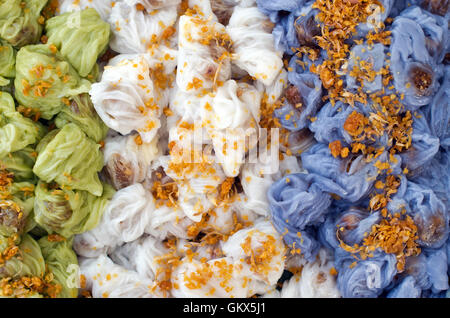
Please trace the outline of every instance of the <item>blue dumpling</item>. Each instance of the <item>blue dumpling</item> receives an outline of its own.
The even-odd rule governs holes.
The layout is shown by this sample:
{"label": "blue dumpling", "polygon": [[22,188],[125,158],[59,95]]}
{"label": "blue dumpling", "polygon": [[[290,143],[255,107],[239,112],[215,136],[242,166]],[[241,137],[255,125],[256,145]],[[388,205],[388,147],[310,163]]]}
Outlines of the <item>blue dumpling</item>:
{"label": "blue dumpling", "polygon": [[[335,158],[332,156],[328,145],[319,143],[309,149],[301,155],[303,167],[310,173],[322,176],[315,181],[319,183],[321,188],[337,195],[344,200],[352,202],[357,202],[367,197],[369,193],[373,188],[374,181],[379,174],[374,162],[366,162],[364,155],[349,155],[346,159]],[[382,154],[378,160],[385,161],[386,154]]]}
{"label": "blue dumpling", "polygon": [[319,241],[325,246],[336,251],[341,249],[339,239],[347,245],[352,246],[356,244],[360,245],[366,235],[371,232],[371,227],[379,222],[381,218],[380,214],[377,212],[373,213],[356,207],[351,207],[341,212],[328,214],[326,219],[319,229]]}
{"label": "blue dumpling", "polygon": [[317,114],[316,120],[309,124],[309,128],[314,134],[315,139],[319,142],[326,144],[328,144],[336,140],[345,141],[349,145],[353,142],[353,138],[343,128],[347,118],[356,109],[339,101],[334,106],[330,101],[324,105]]}
{"label": "blue dumpling", "polygon": [[402,167],[409,169],[408,178],[418,174],[427,167],[430,162],[439,150],[440,143],[438,137],[433,136],[425,116],[421,111],[417,111],[415,115],[413,115],[414,120],[412,125],[413,129],[411,140],[411,148],[400,154],[402,161]]}
{"label": "blue dumpling", "polygon": [[425,188],[432,189],[436,195],[446,206],[447,211],[450,211],[450,199],[449,195],[450,191],[450,152],[443,149],[440,150],[426,167],[426,169],[422,169],[419,175],[414,176],[411,180]]}
{"label": "blue dumpling", "polygon": [[331,195],[322,191],[318,184],[314,183],[314,176],[310,174],[298,173],[288,175],[271,185],[268,191],[268,198],[272,214],[284,220],[289,220],[290,225],[298,229],[302,229],[308,225],[312,225],[323,222],[325,214],[331,203]]}
{"label": "blue dumpling", "polygon": [[388,17],[391,12],[392,7],[395,1],[396,0],[380,0],[381,7],[377,5],[374,7],[374,11],[372,15],[368,17],[368,22],[359,24],[356,29],[357,31],[356,38],[360,38],[365,36],[369,31],[373,31],[380,28],[380,24],[385,22],[386,18]]}
{"label": "blue dumpling", "polygon": [[288,175],[274,183],[268,190],[268,199],[270,204],[271,216],[274,226],[279,233],[282,234],[286,244],[292,247],[295,241],[295,248],[300,248],[302,253],[307,259],[311,259],[317,251],[319,245],[315,238],[315,230],[311,227],[322,222],[331,202],[331,198],[329,194],[322,191],[313,180],[315,178],[311,175],[298,173]]}
{"label": "blue dumpling", "polygon": [[417,286],[415,279],[411,276],[407,276],[394,288],[387,294],[387,298],[419,298],[421,295],[421,288]]}
{"label": "blue dumpling", "polygon": [[[348,62],[348,71],[350,71],[355,67],[359,68],[363,61],[371,64],[372,65],[371,69],[376,72],[379,72],[385,63],[385,48],[383,44],[377,43],[373,45],[362,44],[353,46],[350,52]],[[363,82],[362,88],[365,92],[369,94],[381,90],[383,87],[382,82],[382,78],[381,74],[377,74],[374,79],[375,80],[369,82],[366,78]],[[351,91],[355,92],[361,85],[354,77],[347,73],[346,78],[347,89]]]}
{"label": "blue dumpling", "polygon": [[430,104],[424,110],[427,120],[430,126],[431,133],[440,140],[440,145],[450,151],[450,107],[449,103],[450,95],[450,66],[446,66],[444,76],[442,80],[440,88],[436,94],[433,98]]}
{"label": "blue dumpling", "polygon": [[426,249],[423,251],[426,256],[427,260],[427,273],[428,273],[431,285],[431,289],[433,293],[438,293],[449,289],[449,277],[447,272],[448,270],[448,264],[446,246],[441,247],[443,248],[437,249]]}
{"label": "blue dumpling", "polygon": [[294,91],[291,93],[287,94],[285,104],[274,111],[274,115],[278,118],[282,126],[291,131],[298,131],[307,127],[310,121],[311,117],[315,116],[317,112],[322,104],[322,83],[317,75],[310,73],[302,73],[288,72],[288,80],[293,86],[287,92]]}
{"label": "blue dumpling", "polygon": [[418,242],[421,246],[433,248],[439,248],[446,242],[449,234],[449,214],[445,205],[435,194],[432,190],[423,186],[408,180],[404,198],[409,206],[408,214],[410,214],[418,228]]}
{"label": "blue dumpling", "polygon": [[439,79],[443,73],[443,68],[439,61],[441,61],[447,45],[447,24],[442,17],[430,14],[426,11],[414,6],[403,11],[400,15],[396,17],[392,25],[392,42],[390,47],[391,59],[391,70],[393,75],[395,88],[399,94],[403,96],[402,102],[410,110],[416,110],[421,107],[430,103],[439,86]]}
{"label": "blue dumpling", "polygon": [[387,286],[389,286],[397,272],[396,265],[396,257],[392,254],[387,254],[376,250],[373,257],[362,260],[355,261],[354,257],[350,255],[348,257],[338,258],[335,262],[338,273],[337,281],[337,285],[343,297],[348,298],[375,298],[379,296]]}

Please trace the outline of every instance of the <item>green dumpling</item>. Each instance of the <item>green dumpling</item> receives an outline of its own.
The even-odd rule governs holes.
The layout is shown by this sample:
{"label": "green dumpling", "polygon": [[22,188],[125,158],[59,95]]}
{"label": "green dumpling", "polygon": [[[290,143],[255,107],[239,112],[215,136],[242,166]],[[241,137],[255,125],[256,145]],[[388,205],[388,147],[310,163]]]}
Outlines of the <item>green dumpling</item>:
{"label": "green dumpling", "polygon": [[52,241],[46,236],[38,240],[40,248],[49,272],[53,275],[53,282],[61,286],[61,289],[57,296],[60,298],[74,298],[78,296],[78,283],[79,277],[77,272],[78,266],[78,261],[76,255],[72,249],[72,240]]}
{"label": "green dumpling", "polygon": [[[35,184],[33,182],[23,181],[20,169],[33,169],[25,163],[23,166],[13,165],[6,161],[9,165],[2,164],[4,161],[0,163],[0,235],[7,236],[25,233],[29,231],[36,225],[33,214]],[[8,155],[6,158],[11,159]],[[14,160],[10,160],[15,164]]]}
{"label": "green dumpling", "polygon": [[10,93],[0,92],[0,158],[4,157],[8,154],[22,149],[29,145],[35,144],[39,140],[42,135],[43,130],[41,126],[30,119],[25,117],[15,110],[14,101]]}
{"label": "green dumpling", "polygon": [[0,169],[5,169],[13,174],[14,181],[18,182],[25,181],[29,181],[35,184],[36,179],[34,174],[32,170],[37,157],[37,153],[32,147],[28,146],[23,149],[13,153],[10,153],[2,158],[0,158]]}
{"label": "green dumpling", "polygon": [[8,43],[5,41],[0,40],[0,76],[7,78],[11,78],[15,77],[15,66],[16,52],[12,46]]}
{"label": "green dumpling", "polygon": [[39,178],[47,183],[54,181],[62,186],[77,190],[85,190],[96,196],[102,195],[103,187],[98,176],[98,172],[103,168],[103,156],[100,150],[100,145],[96,143],[85,135],[85,134],[76,124],[69,123],[55,133],[52,131],[52,139],[44,137],[37,147],[38,155],[33,171]]}
{"label": "green dumpling", "polygon": [[36,224],[33,215],[34,199],[35,199],[34,194],[35,185],[28,182],[15,182],[9,185],[0,187],[0,235],[9,236],[16,233],[20,234],[29,232]]}
{"label": "green dumpling", "polygon": [[[24,298],[61,297],[61,295],[72,295],[62,283],[61,274],[58,267],[54,265],[55,259],[53,253],[50,249],[54,249],[59,257],[65,257],[65,260],[57,259],[61,264],[60,268],[64,268],[64,264],[73,264],[78,265],[74,260],[72,252],[61,252],[61,247],[51,242],[42,244],[42,251],[40,245],[42,241],[36,242],[30,235],[26,234],[21,237],[17,236],[4,237],[0,235],[0,252],[2,256],[0,261],[2,270],[0,272],[0,297],[17,298]],[[44,263],[48,260],[49,264]]]}
{"label": "green dumpling", "polygon": [[75,96],[67,107],[63,107],[61,112],[57,116],[55,120],[55,125],[60,129],[70,122],[74,123],[85,132],[87,136],[94,140],[95,142],[99,142],[105,138],[109,128],[102,121],[95,110],[90,98],[89,94],[80,94],[82,95]]}
{"label": "green dumpling", "polygon": [[93,195],[86,191],[78,191],[62,189],[56,184],[47,184],[40,181],[36,188],[34,206],[34,216],[37,223],[50,234],[57,233],[67,238],[87,231],[92,229],[98,224],[105,209],[109,201],[115,192],[113,188],[107,184],[104,184],[104,188],[102,196],[98,197]]}
{"label": "green dumpling", "polygon": [[110,25],[102,20],[100,16],[95,9],[90,8],[80,11],[70,12],[57,16],[47,20],[45,28],[48,39],[48,43],[52,43],[59,49],[61,53],[74,67],[82,77],[86,77],[95,66],[98,58],[106,49],[109,43],[110,31]]}
{"label": "green dumpling", "polygon": [[21,237],[20,245],[14,237],[8,237],[0,236],[0,251],[3,255],[8,254],[8,250],[13,252],[15,250],[17,251],[15,255],[7,259],[9,257],[2,256],[3,265],[2,265],[0,273],[0,278],[10,277],[11,278],[16,278],[24,276],[32,276],[43,277],[45,273],[45,264],[43,255],[42,255],[40,246],[30,235],[26,234]]}
{"label": "green dumpling", "polygon": [[12,46],[19,47],[38,42],[40,38],[43,29],[44,17],[41,16],[41,12],[47,3],[48,0],[0,0],[0,38],[1,38],[9,42]]}
{"label": "green dumpling", "polygon": [[16,61],[15,96],[19,103],[27,107],[39,110],[41,117],[45,119],[50,119],[55,115],[60,112],[62,108],[66,106],[71,98],[80,94],[89,92],[91,85],[90,81],[81,78],[76,71],[57,50],[54,45],[31,45],[22,48],[18,51]]}

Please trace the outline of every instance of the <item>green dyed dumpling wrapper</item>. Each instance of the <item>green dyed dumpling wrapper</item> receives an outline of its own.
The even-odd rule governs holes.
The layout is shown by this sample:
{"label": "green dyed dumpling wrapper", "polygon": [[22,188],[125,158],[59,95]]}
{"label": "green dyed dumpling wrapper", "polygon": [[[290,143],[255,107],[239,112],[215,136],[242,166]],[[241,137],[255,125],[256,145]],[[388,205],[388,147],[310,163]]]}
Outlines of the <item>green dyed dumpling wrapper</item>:
{"label": "green dyed dumpling wrapper", "polygon": [[41,36],[43,26],[40,22],[41,18],[41,12],[47,3],[48,0],[0,0],[0,38],[1,38],[9,42],[12,46],[19,47],[38,42]]}
{"label": "green dyed dumpling wrapper", "polygon": [[86,77],[95,66],[98,58],[106,49],[109,43],[110,29],[110,25],[102,20],[100,16],[95,9],[89,8],[85,10],[65,13],[47,20],[45,28],[48,39],[48,43],[52,43],[59,49],[61,53],[75,68],[82,77]]}
{"label": "green dyed dumpling wrapper", "polygon": [[56,296],[60,298],[74,298],[78,296],[78,283],[79,276],[76,270],[78,267],[78,261],[76,255],[72,249],[72,240],[66,240],[58,242],[49,241],[48,236],[42,238],[38,241],[49,272],[52,273],[54,278],[52,282],[58,284],[62,287],[61,292]]}
{"label": "green dyed dumpling wrapper", "polygon": [[50,234],[57,233],[67,238],[87,231],[92,229],[98,224],[109,201],[115,193],[114,189],[107,184],[104,184],[104,189],[101,197],[95,196],[86,191],[77,191],[59,188],[55,183],[53,185],[40,182],[36,188],[35,194],[34,209],[35,221]]}
{"label": "green dyed dumpling wrapper", "polygon": [[[18,245],[19,250],[18,250],[17,254],[10,259],[5,261],[1,267],[0,274],[0,278],[10,277],[12,278],[16,278],[24,276],[34,276],[43,277],[45,270],[45,264],[43,255],[42,255],[40,246],[30,235],[26,234],[21,237],[21,241]],[[9,239],[6,237],[0,236],[0,251],[3,253],[9,245]]]}
{"label": "green dyed dumpling wrapper", "polygon": [[38,156],[33,171],[39,178],[47,183],[54,181],[62,186],[77,190],[85,190],[96,196],[102,195],[103,187],[98,176],[98,172],[103,168],[103,156],[100,150],[100,145],[96,143],[85,135],[83,131],[75,124],[69,123],[56,133],[50,141],[46,137],[40,142],[44,143],[44,148],[40,145],[37,146]]}
{"label": "green dyed dumpling wrapper", "polygon": [[91,101],[89,94],[80,94],[82,95],[75,96],[67,107],[63,107],[62,111],[58,114],[55,120],[55,125],[60,129],[70,122],[74,123],[85,132],[87,136],[97,142],[99,142],[105,138],[109,128],[105,125],[98,115]]}
{"label": "green dyed dumpling wrapper", "polygon": [[16,233],[19,234],[26,233],[32,229],[36,225],[33,214],[34,199],[34,193],[35,185],[28,182],[15,182],[10,185],[3,188],[0,192],[0,235],[9,236]]}
{"label": "green dyed dumpling wrapper", "polygon": [[19,103],[27,107],[39,110],[42,118],[46,119],[50,119],[65,107],[68,100],[80,94],[89,92],[91,84],[88,80],[80,77],[77,72],[53,46],[53,51],[50,45],[31,45],[21,48],[17,54],[16,61],[15,96]]}
{"label": "green dyed dumpling wrapper", "polygon": [[2,158],[0,158],[0,169],[5,169],[13,174],[14,181],[18,182],[23,181],[29,181],[33,183],[37,181],[34,174],[32,170],[37,157],[37,153],[32,147],[28,146],[27,147],[14,153],[10,153]]}
{"label": "green dyed dumpling wrapper", "polygon": [[6,42],[0,40],[0,76],[8,78],[12,78],[15,77],[15,66],[16,52],[12,46]]}
{"label": "green dyed dumpling wrapper", "polygon": [[0,92],[0,159],[9,153],[17,151],[22,149],[29,145],[35,144],[39,139],[42,134],[42,127],[28,118],[26,118],[21,114],[15,110],[14,102],[12,96],[8,93]]}

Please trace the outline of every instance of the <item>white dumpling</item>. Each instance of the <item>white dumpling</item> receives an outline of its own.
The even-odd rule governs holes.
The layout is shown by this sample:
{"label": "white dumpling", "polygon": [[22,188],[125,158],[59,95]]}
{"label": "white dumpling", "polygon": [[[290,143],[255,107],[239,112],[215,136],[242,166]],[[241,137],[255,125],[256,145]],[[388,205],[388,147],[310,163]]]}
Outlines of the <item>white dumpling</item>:
{"label": "white dumpling", "polygon": [[273,36],[271,32],[272,25],[268,18],[255,7],[244,8],[237,5],[227,27],[227,31],[232,40],[234,52],[233,61],[235,64],[262,83],[267,86],[271,85],[278,75],[283,67],[282,57],[282,53],[275,50]]}
{"label": "white dumpling", "polygon": [[158,162],[163,168],[166,174],[176,182],[178,186],[178,205],[185,214],[194,222],[198,222],[202,219],[202,215],[208,211],[213,205],[217,187],[225,180],[225,176],[221,166],[216,163],[216,159],[214,155],[207,151],[202,154],[202,147],[198,150],[194,147],[187,149],[174,142],[169,156],[160,158]]}
{"label": "white dumpling", "polygon": [[260,105],[261,95],[253,86],[243,83],[237,83],[233,80],[229,80],[222,86],[218,88],[209,112],[206,112],[204,121],[207,125],[209,134],[212,140],[216,156],[227,177],[234,177],[239,174],[240,168],[244,161],[245,154],[256,146],[258,135],[259,109]]}
{"label": "white dumpling", "polygon": [[113,4],[118,1],[108,0],[95,1],[91,0],[58,0],[58,7],[57,14],[63,14],[67,12],[79,11],[83,10],[87,8],[94,8],[98,12],[102,19],[106,22],[112,10]]}
{"label": "white dumpling", "polygon": [[337,287],[336,278],[332,271],[334,267],[332,261],[333,257],[330,252],[322,248],[318,253],[317,260],[304,264],[300,275],[295,275],[288,281],[284,283],[281,292],[281,297],[286,298],[336,298],[341,297],[340,293]]}
{"label": "white dumpling", "polygon": [[147,225],[144,232],[158,239],[159,240],[163,240],[169,237],[174,237],[186,239],[188,238],[188,227],[193,224],[192,220],[188,218],[181,208],[177,206],[173,206],[161,205],[151,212],[151,216]]}
{"label": "white dumpling", "polygon": [[141,276],[151,280],[155,280],[159,266],[158,261],[158,257],[164,256],[170,252],[164,245],[162,241],[151,236],[143,236],[133,242],[127,243],[116,249],[109,257],[117,264],[129,270],[136,271]]}
{"label": "white dumpling", "polygon": [[267,165],[260,163],[246,163],[243,167],[240,175],[240,179],[243,190],[243,194],[241,194],[241,199],[235,203],[238,210],[252,212],[265,217],[269,215],[270,207],[267,197],[267,191],[272,184],[286,174],[297,173],[301,171],[298,160],[295,156],[290,156],[284,155],[283,160],[279,161],[274,174],[271,164]]}
{"label": "white dumpling", "polygon": [[181,90],[188,93],[202,93],[212,89],[215,84],[222,83],[229,79],[231,75],[231,71],[229,54],[227,50],[230,44],[229,39],[224,26],[217,22],[201,17],[195,17],[183,15],[179,20],[178,44],[179,50],[176,82]]}
{"label": "white dumpling", "polygon": [[255,86],[260,92],[265,95],[266,102],[272,104],[278,101],[283,95],[288,85],[288,73],[283,67],[275,79],[270,85],[266,86],[261,81],[256,81]]}
{"label": "white dumpling", "polygon": [[137,55],[130,59],[124,59],[116,58],[110,61],[109,65],[105,69],[102,75],[101,81],[92,85],[90,93],[92,101],[97,112],[106,125],[124,135],[137,131],[144,142],[151,142],[155,136],[161,124],[159,118],[162,112],[161,106],[156,104],[157,93],[150,75],[150,67],[147,59],[145,55]]}
{"label": "white dumpling", "polygon": [[125,136],[118,135],[113,137],[108,136],[105,140],[105,145],[103,149],[105,167],[108,177],[109,182],[114,186],[116,190],[126,187],[133,184],[143,182],[146,177],[152,162],[155,158],[161,154],[158,148],[158,138],[156,137],[149,143],[143,143],[137,133]]}
{"label": "white dumpling", "polygon": [[151,213],[155,208],[154,200],[150,192],[145,189],[140,182],[117,191],[104,211],[101,221],[96,228],[76,236],[74,240],[74,250],[80,255],[87,257],[91,257],[99,255],[106,252],[110,252],[123,243],[133,241],[142,236],[151,217]]}
{"label": "white dumpling", "polygon": [[230,256],[236,260],[248,259],[250,257],[254,257],[254,262],[242,262],[243,267],[247,269],[253,282],[260,288],[256,293],[263,292],[271,286],[275,285],[282,274],[284,269],[284,263],[285,247],[283,243],[282,238],[273,227],[270,221],[259,219],[254,225],[241,230],[232,235],[224,244],[222,248],[226,256]]}
{"label": "white dumpling", "polygon": [[273,183],[273,179],[271,175],[265,174],[260,164],[257,163],[253,164],[249,163],[244,165],[240,177],[241,183],[244,193],[241,200],[236,203],[241,209],[249,210],[262,216],[268,216],[270,211],[269,207],[269,203],[267,199],[267,192],[269,188]]}
{"label": "white dumpling", "polygon": [[207,19],[212,19],[213,21],[217,21],[217,18],[213,12],[212,9],[210,0],[188,0],[188,7],[192,9],[197,12],[200,17]]}
{"label": "white dumpling", "polygon": [[248,288],[244,287],[240,276],[236,275],[233,271],[237,271],[233,258],[227,257],[211,260],[205,263],[195,259],[190,260],[188,257],[185,257],[173,272],[171,281],[173,285],[177,284],[178,288],[172,290],[173,296],[177,298],[199,298],[216,297],[227,298],[231,297],[242,298],[249,297],[248,292]]}
{"label": "white dumpling", "polygon": [[96,258],[80,258],[79,263],[81,274],[85,277],[86,283],[86,287],[90,290],[94,298],[148,298],[153,296],[150,288],[153,282],[144,276],[140,275],[135,271],[126,269],[123,267],[116,264],[106,255],[101,255]]}
{"label": "white dumpling", "polygon": [[169,36],[173,35],[173,27],[177,19],[177,6],[168,6],[154,11],[150,14],[144,11],[138,9],[134,6],[130,6],[125,3],[117,3],[112,9],[108,21],[111,25],[112,35],[110,43],[110,47],[115,51],[119,53],[146,53],[157,43],[165,39]]}
{"label": "white dumpling", "polygon": [[174,297],[187,297],[191,298],[202,297],[230,297],[243,298],[265,293],[273,288],[283,271],[284,265],[283,259],[284,255],[284,248],[281,238],[267,221],[263,221],[250,228],[240,230],[231,236],[222,248],[224,256],[204,262],[186,257],[182,259],[180,264],[175,268],[172,274],[172,283],[177,284],[178,288],[172,291]]}

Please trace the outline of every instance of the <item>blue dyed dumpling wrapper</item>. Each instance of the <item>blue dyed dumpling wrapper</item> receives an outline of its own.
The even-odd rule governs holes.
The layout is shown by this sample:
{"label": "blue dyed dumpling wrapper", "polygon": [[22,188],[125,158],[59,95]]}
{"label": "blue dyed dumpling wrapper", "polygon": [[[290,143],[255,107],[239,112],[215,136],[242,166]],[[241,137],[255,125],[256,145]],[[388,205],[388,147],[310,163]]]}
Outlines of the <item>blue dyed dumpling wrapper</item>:
{"label": "blue dyed dumpling wrapper", "polygon": [[448,267],[447,255],[446,246],[437,250],[428,249],[424,251],[427,257],[427,270],[431,284],[431,290],[435,293],[449,289],[449,277],[447,273]]}
{"label": "blue dyed dumpling wrapper", "polygon": [[322,222],[329,206],[331,202],[331,198],[329,194],[323,192],[313,180],[314,176],[312,175],[298,173],[289,175],[275,182],[269,189],[268,194],[273,224],[279,233],[285,234],[284,239],[287,244],[292,246],[293,242],[296,242],[296,247],[300,248],[305,257],[309,258],[318,246],[314,239],[310,229],[307,228]]}
{"label": "blue dyed dumpling wrapper", "polygon": [[[447,41],[447,26],[443,18],[429,13],[417,7],[411,7],[403,12],[395,18],[392,27],[392,40],[390,48],[391,56],[391,69],[394,79],[394,84],[398,93],[404,96],[402,102],[411,110],[415,110],[430,103],[439,86],[438,80],[441,76],[443,71],[440,63]],[[430,35],[428,38],[426,34]]]}
{"label": "blue dyed dumpling wrapper", "polygon": [[321,99],[322,95],[322,83],[318,76],[310,73],[306,73],[300,74],[292,72],[289,72],[288,77],[289,82],[294,85],[292,95],[287,96],[286,101],[282,107],[275,109],[274,114],[279,120],[282,126],[291,131],[298,131],[308,126],[311,117],[315,116],[322,103]]}
{"label": "blue dyed dumpling wrapper", "polygon": [[317,47],[317,43],[314,37],[321,34],[321,30],[319,26],[322,23],[316,19],[318,10],[312,8],[313,1],[308,3],[308,4],[280,18],[280,20],[274,28],[273,33],[278,48],[283,49],[287,55],[292,55],[296,53],[296,49],[303,46],[313,47]]}
{"label": "blue dyed dumpling wrapper", "polygon": [[373,12],[368,18],[366,23],[361,23],[356,27],[357,33],[357,37],[362,37],[366,35],[370,31],[381,28],[381,23],[384,23],[386,19],[389,15],[391,11],[393,4],[396,0],[380,0],[379,2],[381,6],[374,4],[372,7]]}
{"label": "blue dyed dumpling wrapper", "polygon": [[428,164],[433,158],[439,150],[439,139],[432,134],[425,116],[418,110],[417,113],[414,117],[413,126],[413,130],[411,138],[412,140],[410,149],[400,154],[402,161],[402,165],[409,170],[408,177],[420,173],[421,170],[426,169]]}
{"label": "blue dyed dumpling wrapper", "polygon": [[290,224],[298,229],[302,229],[308,225],[312,225],[323,222],[323,217],[331,203],[331,198],[329,194],[322,191],[320,187],[313,180],[315,176],[308,174],[299,173],[288,175],[274,183],[270,188],[268,192],[269,201],[273,215],[277,215],[282,219],[288,219]]}
{"label": "blue dyed dumpling wrapper", "polygon": [[363,260],[357,261],[355,265],[351,266],[356,260],[351,256],[336,261],[336,264],[338,272],[337,284],[341,293],[344,298],[373,298],[378,297],[391,282],[397,272],[396,267],[396,257],[392,254],[387,254],[377,251],[373,257]]}
{"label": "blue dyed dumpling wrapper", "polygon": [[449,40],[448,19],[431,13],[428,11],[418,7],[413,6],[401,12],[401,16],[413,20],[421,26],[425,36],[425,46],[430,56],[435,63],[441,63]]}
{"label": "blue dyed dumpling wrapper", "polygon": [[375,178],[378,174],[378,169],[371,163],[367,163],[362,155],[353,158],[350,156],[342,160],[338,158],[334,158],[331,154],[330,150],[326,144],[316,144],[301,155],[303,166],[309,173],[313,173],[322,177],[319,182],[321,188],[329,192],[334,193],[343,199],[352,202],[356,202],[367,197],[369,193],[372,189]]}
{"label": "blue dyed dumpling wrapper", "polygon": [[435,194],[433,190],[409,181],[407,187],[404,197],[405,201],[408,203],[410,212],[409,212],[418,228],[418,243],[423,246],[433,248],[440,248],[447,240],[449,232],[449,214],[445,205]]}
{"label": "blue dyed dumpling wrapper", "polygon": [[[348,69],[350,72],[355,68],[361,68],[363,62],[364,63],[372,65],[371,69],[375,72],[379,73],[385,62],[385,55],[384,51],[385,49],[383,44],[377,43],[378,44],[370,45],[362,44],[353,46],[350,52],[350,56],[348,62]],[[377,74],[371,82],[364,78],[363,85],[360,84],[354,77],[347,73],[346,77],[347,89],[355,91],[360,87],[366,92],[370,94],[383,88],[381,74]]]}
{"label": "blue dyed dumpling wrapper", "polygon": [[446,205],[447,211],[450,211],[450,200],[449,196],[450,190],[450,151],[440,150],[426,167],[426,169],[422,169],[419,175],[414,176],[411,180],[420,185],[426,188],[431,189],[442,202]]}
{"label": "blue dyed dumpling wrapper", "polygon": [[398,285],[388,293],[387,298],[419,298],[421,295],[421,289],[417,285],[415,280],[412,276],[408,276],[403,279],[399,285]]}
{"label": "blue dyed dumpling wrapper", "polygon": [[274,38],[275,48],[283,51],[287,54],[292,56],[295,52],[291,49],[299,47],[299,44],[294,26],[295,20],[297,17],[295,13],[291,13],[279,19],[281,20],[277,23],[272,32]]}
{"label": "blue dyed dumpling wrapper", "polygon": [[413,277],[416,283],[416,286],[423,290],[427,290],[431,288],[431,283],[427,267],[427,258],[423,252],[417,256],[410,257],[406,259],[405,268],[405,273],[411,277]]}
{"label": "blue dyed dumpling wrapper", "polygon": [[338,214],[328,214],[325,222],[321,226],[319,230],[319,236],[321,243],[335,250],[341,249],[339,240],[338,240],[337,235],[339,235],[339,239],[345,244],[351,246],[355,244],[359,244],[363,241],[365,234],[370,233],[372,226],[380,221],[381,217],[378,212],[372,213],[356,208],[350,208]]}
{"label": "blue dyed dumpling wrapper", "polygon": [[440,145],[450,151],[450,107],[449,103],[450,95],[450,66],[446,66],[444,76],[442,80],[440,88],[434,97],[430,105],[426,107],[425,113],[430,126],[431,131],[434,137],[438,137],[440,141]]}
{"label": "blue dyed dumpling wrapper", "polygon": [[317,114],[316,120],[309,124],[309,128],[314,134],[315,139],[319,142],[326,144],[328,144],[336,140],[344,141],[348,144],[353,143],[353,138],[347,133],[343,127],[347,117],[356,109],[339,101],[334,105],[330,102],[329,102],[323,106]]}

